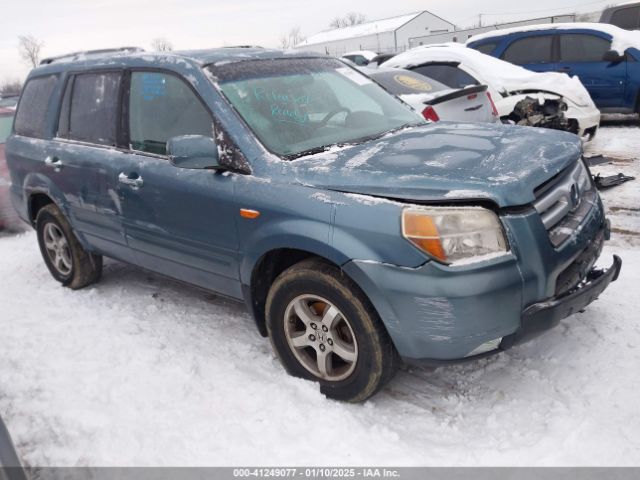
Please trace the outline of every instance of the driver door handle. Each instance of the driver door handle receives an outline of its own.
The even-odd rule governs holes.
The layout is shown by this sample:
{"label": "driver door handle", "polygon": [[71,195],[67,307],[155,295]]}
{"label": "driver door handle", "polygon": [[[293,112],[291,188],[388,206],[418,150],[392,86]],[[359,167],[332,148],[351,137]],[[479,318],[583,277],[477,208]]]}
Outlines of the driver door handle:
{"label": "driver door handle", "polygon": [[61,160],[57,157],[53,156],[47,156],[44,161],[45,166],[49,167],[54,169],[54,171],[59,172],[61,169],[63,165]]}
{"label": "driver door handle", "polygon": [[136,174],[137,173],[132,173],[128,175],[123,172],[121,172],[118,177],[118,181],[123,184],[131,187],[135,189],[140,188],[144,185],[143,178]]}

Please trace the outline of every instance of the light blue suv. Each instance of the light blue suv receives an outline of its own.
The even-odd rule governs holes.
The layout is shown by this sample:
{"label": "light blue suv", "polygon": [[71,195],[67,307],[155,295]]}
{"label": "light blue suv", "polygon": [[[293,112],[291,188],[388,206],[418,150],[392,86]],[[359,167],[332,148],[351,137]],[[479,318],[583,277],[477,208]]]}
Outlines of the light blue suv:
{"label": "light blue suv", "polygon": [[593,267],[610,232],[600,200],[582,156],[579,138],[560,132],[487,124],[429,123],[362,74],[338,60],[313,54],[231,48],[157,55],[129,50],[74,55],[47,60],[29,75],[6,150],[12,181],[12,200],[21,217],[35,227],[45,264],[57,281],[75,290],[99,280],[103,256],[115,258],[246,302],[261,334],[266,335],[289,373],[319,382],[326,396],[347,401],[362,401],[377,392],[393,375],[400,361],[422,363],[457,361],[495,353],[534,336],[592,302],[619,274],[621,262],[616,256],[610,269],[598,270]]}

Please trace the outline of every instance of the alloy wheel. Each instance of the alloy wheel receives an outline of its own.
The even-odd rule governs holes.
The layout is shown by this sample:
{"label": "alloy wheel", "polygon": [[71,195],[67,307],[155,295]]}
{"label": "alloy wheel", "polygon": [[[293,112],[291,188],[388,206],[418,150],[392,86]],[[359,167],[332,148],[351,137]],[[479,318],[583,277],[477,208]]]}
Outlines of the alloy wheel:
{"label": "alloy wheel", "polygon": [[294,355],[303,367],[318,378],[329,381],[340,381],[349,377],[355,369],[358,357],[358,345],[352,328],[347,319],[338,308],[326,299],[313,295],[301,295],[292,300],[288,305],[285,312],[285,334],[288,345]]}

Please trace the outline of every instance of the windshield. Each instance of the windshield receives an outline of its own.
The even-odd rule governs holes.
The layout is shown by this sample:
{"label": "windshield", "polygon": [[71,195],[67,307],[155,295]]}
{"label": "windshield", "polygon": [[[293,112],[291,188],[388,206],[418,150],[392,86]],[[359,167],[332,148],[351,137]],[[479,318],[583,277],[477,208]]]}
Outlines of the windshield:
{"label": "windshield", "polygon": [[10,135],[13,122],[13,116],[0,116],[0,144],[5,143],[9,135]]}
{"label": "windshield", "polygon": [[298,58],[249,61],[225,64],[219,67],[210,67],[210,71],[215,75],[224,94],[264,145],[272,152],[285,157],[294,158],[332,145],[361,142],[407,125],[425,123],[422,118],[365,76],[335,59],[325,58]]}

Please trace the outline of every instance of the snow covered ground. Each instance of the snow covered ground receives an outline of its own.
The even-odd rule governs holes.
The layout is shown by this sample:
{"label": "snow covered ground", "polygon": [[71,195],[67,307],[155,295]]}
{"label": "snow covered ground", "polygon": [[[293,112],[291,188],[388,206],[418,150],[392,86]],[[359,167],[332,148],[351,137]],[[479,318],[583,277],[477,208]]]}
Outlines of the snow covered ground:
{"label": "snow covered ground", "polygon": [[[640,296],[640,251],[638,239],[638,180],[604,194],[615,227],[626,232],[616,236],[603,253],[602,262],[609,264],[612,252],[623,256],[623,275],[585,312],[563,321],[558,328],[531,342],[488,359],[460,366],[402,371],[386,390],[364,405],[346,405],[324,399],[315,385],[286,375],[273,355],[268,340],[260,338],[243,306],[120,263],[107,262],[102,283],[76,293],[60,287],[52,280],[40,258],[34,233],[0,237],[0,413],[11,431],[20,455],[27,464],[36,466],[103,465],[516,465],[640,465],[640,418],[638,407],[638,386],[640,359]],[[631,172],[640,178],[638,163],[624,163],[640,151],[640,128],[618,124],[604,129],[589,150],[616,154],[616,164],[598,168],[604,172]]]}

